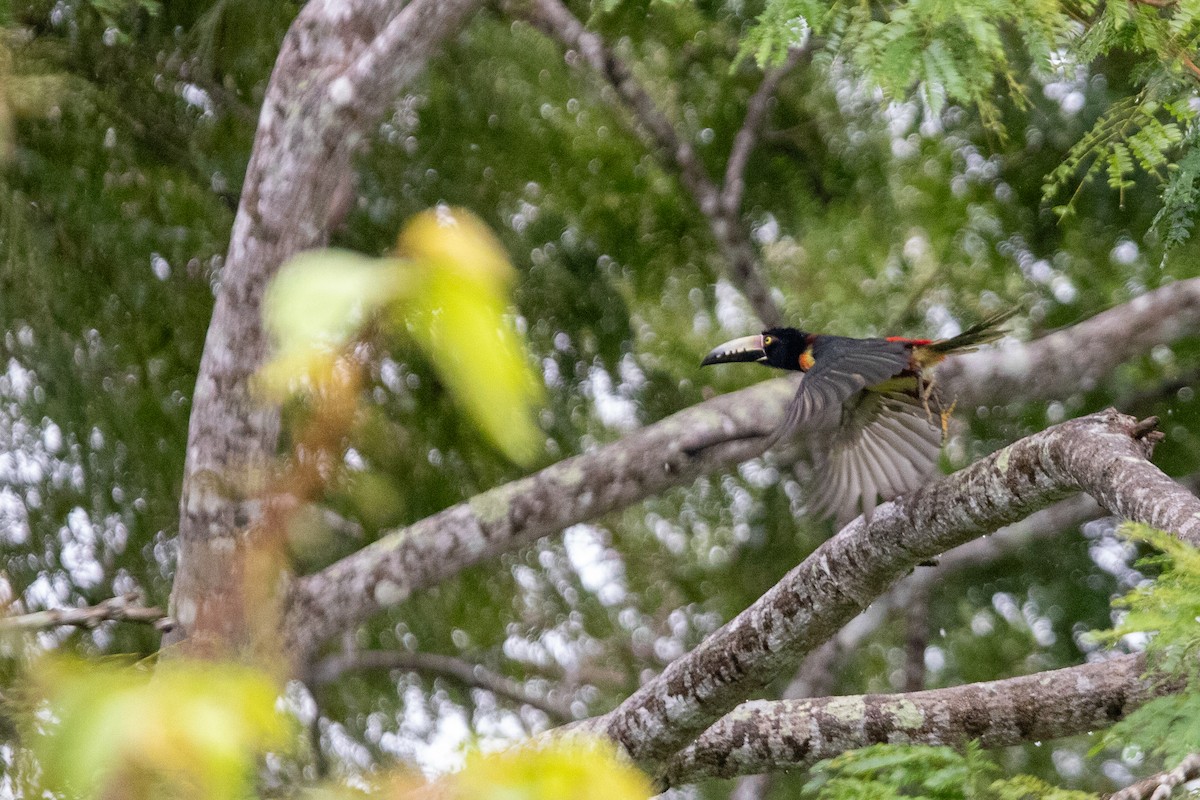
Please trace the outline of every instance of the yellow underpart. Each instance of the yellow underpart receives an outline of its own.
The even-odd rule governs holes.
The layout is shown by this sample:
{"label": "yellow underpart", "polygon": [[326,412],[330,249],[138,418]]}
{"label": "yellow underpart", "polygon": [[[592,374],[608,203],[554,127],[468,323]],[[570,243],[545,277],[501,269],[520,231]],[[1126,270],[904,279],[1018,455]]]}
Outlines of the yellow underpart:
{"label": "yellow underpart", "polygon": [[915,376],[898,376],[886,380],[881,383],[867,388],[872,391],[882,393],[908,393],[914,391],[917,387],[917,380]]}
{"label": "yellow underpart", "polygon": [[920,369],[928,368],[937,365],[946,358],[946,354],[938,352],[928,347],[922,346],[917,346],[912,351],[912,361],[914,365]]}

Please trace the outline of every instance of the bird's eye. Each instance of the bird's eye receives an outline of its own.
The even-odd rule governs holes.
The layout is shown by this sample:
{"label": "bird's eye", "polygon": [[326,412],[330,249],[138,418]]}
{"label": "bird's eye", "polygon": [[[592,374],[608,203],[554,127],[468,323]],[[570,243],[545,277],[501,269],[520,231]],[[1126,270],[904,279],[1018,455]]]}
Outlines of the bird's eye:
{"label": "bird's eye", "polygon": [[764,347],[770,346],[770,345],[774,344],[775,340],[772,336],[764,336],[762,342]]}

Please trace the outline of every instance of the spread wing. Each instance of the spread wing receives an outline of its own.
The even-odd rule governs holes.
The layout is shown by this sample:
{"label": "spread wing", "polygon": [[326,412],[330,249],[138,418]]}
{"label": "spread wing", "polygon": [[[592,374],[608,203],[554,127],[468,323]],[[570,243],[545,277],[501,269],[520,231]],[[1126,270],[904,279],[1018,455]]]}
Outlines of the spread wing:
{"label": "spread wing", "polygon": [[823,516],[834,516],[839,528],[861,513],[869,518],[878,501],[885,501],[909,492],[924,484],[935,471],[944,433],[936,408],[931,411],[920,398],[900,391],[882,393],[862,392],[843,408],[842,424],[820,441],[813,441],[815,474],[814,511]]}
{"label": "spread wing", "polygon": [[843,404],[864,388],[874,386],[901,373],[909,367],[910,349],[905,343],[876,339],[859,340],[832,336],[820,336],[812,347],[813,366],[805,372],[796,394],[789,407],[778,438],[784,438],[802,426],[814,423],[819,427],[829,427],[840,419]]}

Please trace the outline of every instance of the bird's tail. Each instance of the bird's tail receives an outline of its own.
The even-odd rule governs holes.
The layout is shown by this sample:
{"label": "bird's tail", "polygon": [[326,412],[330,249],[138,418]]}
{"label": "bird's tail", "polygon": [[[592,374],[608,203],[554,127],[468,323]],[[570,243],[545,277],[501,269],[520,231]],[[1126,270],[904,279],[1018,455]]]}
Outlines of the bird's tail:
{"label": "bird's tail", "polygon": [[1001,338],[1007,331],[1001,326],[1021,309],[1015,308],[994,315],[970,327],[953,337],[933,342],[926,346],[929,351],[935,354],[944,356],[953,353],[969,352],[976,349],[981,345],[993,342]]}

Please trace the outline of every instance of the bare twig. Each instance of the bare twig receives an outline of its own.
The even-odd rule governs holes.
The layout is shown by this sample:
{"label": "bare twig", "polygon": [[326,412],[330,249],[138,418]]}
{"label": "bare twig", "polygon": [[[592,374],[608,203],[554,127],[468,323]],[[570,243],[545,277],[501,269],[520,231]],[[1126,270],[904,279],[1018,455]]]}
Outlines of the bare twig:
{"label": "bare twig", "polygon": [[1200,754],[1192,754],[1187,756],[1173,769],[1147,778],[1110,795],[1108,800],[1166,800],[1171,797],[1173,790],[1183,784],[1200,777]]}
{"label": "bare twig", "polygon": [[316,686],[311,682],[303,682],[304,689],[313,705],[313,711],[312,718],[305,727],[312,758],[311,764],[316,777],[321,781],[330,775],[330,766],[329,759],[322,747],[321,738],[321,721],[323,717],[321,709],[321,701]]}
{"label": "bare twig", "polygon": [[[769,291],[757,255],[740,220],[726,213],[721,191],[706,171],[696,151],[688,141],[680,137],[672,124],[633,75],[631,70],[607,46],[599,35],[587,29],[560,0],[527,0],[508,4],[511,12],[580,55],[585,63],[608,83],[627,110],[632,114],[648,144],[677,169],[684,188],[691,194],[728,263],[729,275],[735,286],[744,294],[761,321],[769,327],[782,324],[782,316]],[[742,146],[747,157],[755,135],[752,129],[746,133],[747,141]],[[759,114],[765,114],[766,96],[760,100],[764,108]]]}
{"label": "bare twig", "polygon": [[851,749],[884,742],[914,744],[961,745],[976,739],[985,749],[1083,733],[1108,726],[1154,697],[1181,690],[1181,684],[1145,680],[1145,659],[1138,654],[1010,679],[905,694],[834,697],[814,699],[746,702],[731,712],[670,761],[662,781],[669,786],[711,777],[729,777],[787,768],[802,768]]}
{"label": "bare twig", "polygon": [[924,689],[926,676],[925,667],[925,652],[929,638],[929,593],[928,588],[912,592],[904,609],[905,617],[905,650],[904,691],[909,692],[917,692]]}
{"label": "bare twig", "polygon": [[453,657],[435,654],[398,651],[358,651],[332,656],[318,663],[311,672],[310,679],[314,685],[325,685],[333,682],[347,672],[363,670],[403,670],[447,677],[469,687],[478,688],[542,710],[557,723],[574,719],[570,704],[532,691],[521,683],[498,674],[481,666]]}
{"label": "bare twig", "polygon": [[806,52],[801,48],[791,48],[785,63],[767,72],[748,102],[743,124],[735,136],[726,166],[723,187],[720,194],[722,212],[732,220],[738,219],[745,190],[745,173],[749,158],[760,136],[771,101],[774,97],[782,80],[800,63]]}
{"label": "bare twig", "polygon": [[160,631],[171,629],[172,622],[161,608],[140,606],[141,596],[135,592],[108,599],[94,606],[77,608],[53,609],[0,618],[0,633],[8,631],[29,632],[67,626],[93,628],[106,621],[117,621],[150,624]]}

